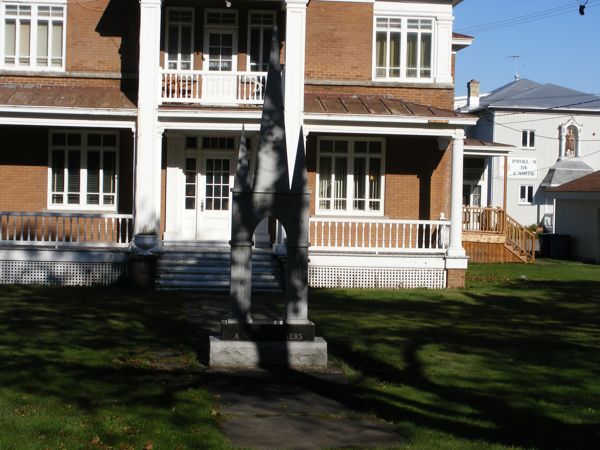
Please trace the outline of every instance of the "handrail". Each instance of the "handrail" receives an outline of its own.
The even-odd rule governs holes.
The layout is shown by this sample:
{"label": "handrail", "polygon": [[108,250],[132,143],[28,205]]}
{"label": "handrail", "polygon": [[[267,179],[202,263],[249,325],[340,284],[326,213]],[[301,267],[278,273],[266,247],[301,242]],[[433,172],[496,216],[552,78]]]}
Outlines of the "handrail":
{"label": "handrail", "polygon": [[32,245],[50,244],[61,245],[98,245],[127,246],[133,237],[133,216],[129,214],[111,214],[68,212],[16,212],[0,211],[0,243],[9,243],[13,245],[25,244]]}
{"label": "handrail", "polygon": [[436,253],[444,253],[448,244],[450,222],[445,220],[393,220],[370,218],[311,217],[309,233],[312,251],[321,250],[329,250],[382,253],[387,252]]}
{"label": "handrail", "polygon": [[267,72],[250,72],[238,71],[224,72],[210,71],[161,69],[162,82],[161,87],[161,102],[166,103],[217,104],[262,104],[264,100]]}
{"label": "handrail", "polygon": [[524,227],[507,214],[506,217],[507,231],[506,235],[507,243],[513,246],[518,253],[529,261],[534,262],[535,258],[536,241],[537,237],[536,234]]}

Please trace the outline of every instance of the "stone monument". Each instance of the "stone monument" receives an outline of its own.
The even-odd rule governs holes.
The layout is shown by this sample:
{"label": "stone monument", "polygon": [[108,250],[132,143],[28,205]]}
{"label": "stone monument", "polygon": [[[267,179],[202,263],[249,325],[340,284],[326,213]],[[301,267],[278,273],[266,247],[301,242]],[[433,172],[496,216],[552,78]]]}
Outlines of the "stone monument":
{"label": "stone monument", "polygon": [[[293,174],[290,185],[287,155],[281,68],[279,60],[279,39],[276,28],[273,34],[263,110],[261,120],[259,143],[255,173],[251,184],[245,136],[241,136],[237,169],[232,193],[231,270],[230,304],[229,317],[221,322],[221,337],[210,336],[210,367],[224,369],[276,366],[304,369],[324,369],[327,365],[327,344],[323,339],[315,336],[315,326],[308,318],[307,298],[308,294],[308,238],[310,193],[307,188],[306,163],[303,134],[300,130]],[[287,261],[285,273],[285,311],[283,320],[267,321],[253,320],[251,290],[253,233],[260,221],[269,216],[276,218],[287,232]]]}

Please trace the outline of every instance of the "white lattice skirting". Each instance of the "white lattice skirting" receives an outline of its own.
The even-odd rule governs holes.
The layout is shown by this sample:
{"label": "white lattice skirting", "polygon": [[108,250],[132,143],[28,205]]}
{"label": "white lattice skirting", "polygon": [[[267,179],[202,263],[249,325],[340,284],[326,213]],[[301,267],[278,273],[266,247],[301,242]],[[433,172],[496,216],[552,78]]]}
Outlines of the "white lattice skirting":
{"label": "white lattice skirting", "polygon": [[0,284],[34,284],[67,286],[84,285],[109,285],[127,276],[127,264],[120,262],[90,262],[42,261],[6,261],[0,261]]}
{"label": "white lattice skirting", "polygon": [[309,266],[308,275],[310,286],[320,288],[382,288],[386,289],[419,288],[442,289],[446,287],[446,271],[442,269],[388,268],[342,267],[331,267]]}

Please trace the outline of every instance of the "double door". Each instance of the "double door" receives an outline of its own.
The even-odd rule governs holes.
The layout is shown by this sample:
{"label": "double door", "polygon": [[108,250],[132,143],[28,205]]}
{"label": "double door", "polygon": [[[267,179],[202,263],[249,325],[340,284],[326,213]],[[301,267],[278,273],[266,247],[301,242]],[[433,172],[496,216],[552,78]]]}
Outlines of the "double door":
{"label": "double door", "polygon": [[229,240],[231,231],[231,190],[233,186],[234,166],[233,154],[221,154],[199,153],[187,154],[184,161],[184,176],[185,180],[183,221],[182,226],[182,238],[186,240],[219,241]]}

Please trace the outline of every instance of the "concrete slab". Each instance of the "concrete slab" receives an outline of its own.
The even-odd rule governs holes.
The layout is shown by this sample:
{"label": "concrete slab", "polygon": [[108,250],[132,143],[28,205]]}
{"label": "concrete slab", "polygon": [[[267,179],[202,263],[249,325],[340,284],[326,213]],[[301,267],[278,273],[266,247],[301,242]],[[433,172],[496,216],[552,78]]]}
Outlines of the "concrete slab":
{"label": "concrete slab", "polygon": [[319,371],[327,369],[327,343],[323,338],[317,337],[312,341],[225,341],[215,336],[210,336],[209,343],[209,368],[214,369],[252,369],[264,367],[284,367],[299,370]]}

